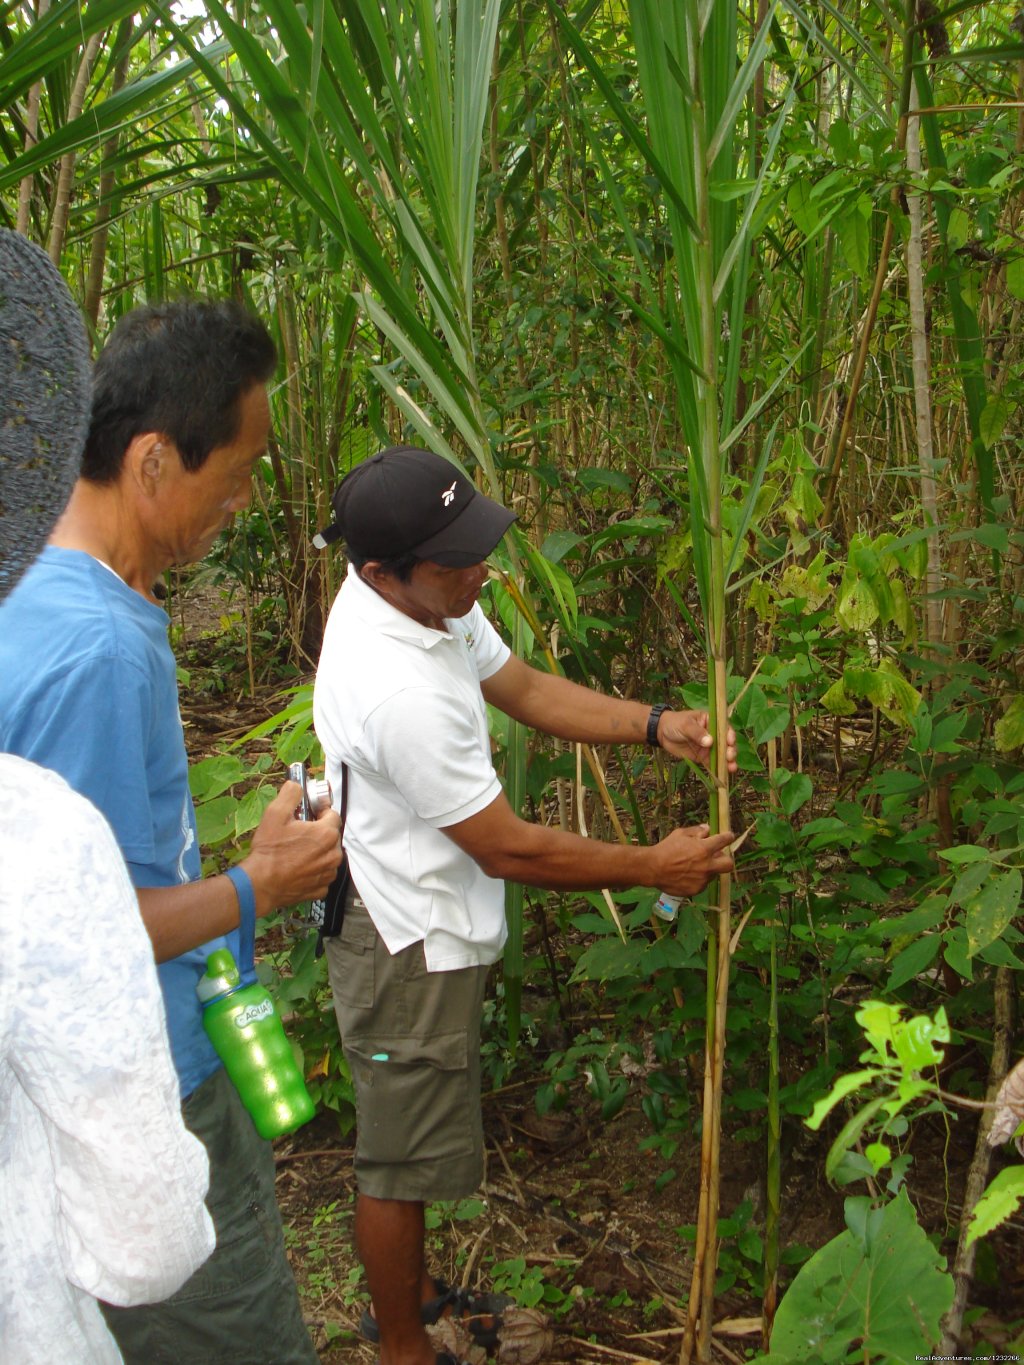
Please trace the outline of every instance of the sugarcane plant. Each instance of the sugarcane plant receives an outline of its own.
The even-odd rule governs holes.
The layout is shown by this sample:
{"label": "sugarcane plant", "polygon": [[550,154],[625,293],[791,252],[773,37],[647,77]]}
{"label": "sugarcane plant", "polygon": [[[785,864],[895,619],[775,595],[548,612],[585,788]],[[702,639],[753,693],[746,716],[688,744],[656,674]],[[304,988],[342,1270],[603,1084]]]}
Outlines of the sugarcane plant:
{"label": "sugarcane plant", "polygon": [[[765,57],[776,7],[762,7],[759,26],[740,41],[737,5],[724,0],[631,0],[629,7],[647,132],[632,117],[585,42],[558,5],[552,5],[569,43],[602,88],[624,132],[659,185],[673,252],[667,279],[650,271],[613,173],[597,138],[590,145],[633,252],[638,289],[631,294],[634,306],[664,346],[672,369],[685,448],[674,468],[663,471],[689,512],[694,571],[703,617],[703,637],[708,665],[707,705],[714,742],[709,817],[713,832],[731,828],[729,778],[727,767],[729,586],[741,561],[773,440],[768,431],[740,501],[723,507],[732,451],[770,399],[779,379],[739,412],[737,401],[751,250],[773,170],[773,157],[794,95],[784,88],[761,146],[746,132],[748,98]],[[693,1274],[680,1361],[709,1359],[717,1251],[721,1117],[732,928],[732,878],[723,875],[708,903],[707,994],[700,1193]]]}

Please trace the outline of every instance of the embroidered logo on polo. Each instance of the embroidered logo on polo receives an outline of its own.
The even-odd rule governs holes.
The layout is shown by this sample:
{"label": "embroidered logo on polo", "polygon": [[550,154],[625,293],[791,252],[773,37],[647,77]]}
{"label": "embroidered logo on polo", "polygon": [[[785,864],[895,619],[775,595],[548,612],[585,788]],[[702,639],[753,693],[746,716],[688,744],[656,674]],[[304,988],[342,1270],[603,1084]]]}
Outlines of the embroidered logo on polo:
{"label": "embroidered logo on polo", "polygon": [[455,498],[456,481],[453,481],[450,487],[442,493],[443,506],[447,507],[451,505]]}

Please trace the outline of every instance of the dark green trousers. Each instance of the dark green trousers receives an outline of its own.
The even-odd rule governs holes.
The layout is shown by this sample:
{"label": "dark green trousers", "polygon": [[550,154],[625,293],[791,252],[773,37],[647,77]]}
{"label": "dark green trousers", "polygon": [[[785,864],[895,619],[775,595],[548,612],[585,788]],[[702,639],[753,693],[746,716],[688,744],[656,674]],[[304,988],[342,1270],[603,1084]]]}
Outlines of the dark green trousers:
{"label": "dark green trousers", "polygon": [[216,1229],[217,1245],[211,1257],[174,1296],[158,1304],[125,1309],[103,1304],[104,1315],[128,1365],[316,1365],[318,1359],[302,1317],[295,1282],[285,1255],[281,1221],[275,1195],[273,1154],[270,1143],[260,1138],[231,1081],[222,1068],[189,1096],[182,1109],[186,1126],[204,1143],[210,1162],[210,1187],[206,1202]]}

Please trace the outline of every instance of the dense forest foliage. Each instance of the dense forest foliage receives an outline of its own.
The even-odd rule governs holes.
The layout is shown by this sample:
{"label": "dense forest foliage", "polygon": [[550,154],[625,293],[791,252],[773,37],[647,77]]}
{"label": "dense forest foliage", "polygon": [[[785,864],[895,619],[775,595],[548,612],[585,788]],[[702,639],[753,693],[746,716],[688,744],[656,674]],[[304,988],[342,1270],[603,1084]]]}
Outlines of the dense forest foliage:
{"label": "dense forest foliage", "polygon": [[[99,340],[127,308],[186,292],[236,295],[268,321],[280,351],[273,440],[248,511],[191,578],[172,576],[170,608],[201,577],[224,591],[219,669],[181,685],[278,690],[261,756],[231,744],[196,765],[193,782],[208,853],[247,836],[289,760],[316,757],[308,681],[343,563],[310,547],[338,478],[379,445],[410,439],[457,460],[519,515],[491,575],[488,609],[524,658],[621,694],[702,708],[741,735],[741,774],[698,774],[634,751],[579,752],[497,724],[493,739],[509,798],[532,817],[612,838],[649,840],[681,821],[743,831],[737,874],[668,925],[652,917],[653,891],[561,897],[509,887],[510,938],[492,1014],[487,1068],[498,1086],[532,1049],[541,1110],[559,1106],[583,1076],[606,1121],[640,1088],[647,1146],[670,1182],[679,1145],[701,1143],[701,1199],[681,1360],[713,1358],[721,1136],[741,1130],[763,1147],[763,1206],[755,1241],[763,1285],[764,1361],[904,1361],[960,1342],[978,1240],[1014,1213],[1024,1181],[1013,1147],[989,1148],[1012,1137],[1024,1111],[988,1106],[1014,1061],[1013,1014],[1024,957],[1021,919],[1024,767],[1024,537],[1019,523],[1024,249],[1024,13],[1005,3],[833,0],[190,0],[138,6],[126,0],[0,4],[0,212],[59,263]],[[846,1229],[780,1284],[784,1151],[806,1120],[827,1132],[827,1176],[847,1191]],[[954,1255],[940,1255],[917,1221],[909,1140],[917,1123],[975,1122],[980,1130]],[[301,938],[272,961],[323,1104],[351,1123],[350,1095],[320,967]],[[547,1029],[585,1010],[599,1023],[552,1049]],[[881,1268],[900,1265],[896,1297]]]}

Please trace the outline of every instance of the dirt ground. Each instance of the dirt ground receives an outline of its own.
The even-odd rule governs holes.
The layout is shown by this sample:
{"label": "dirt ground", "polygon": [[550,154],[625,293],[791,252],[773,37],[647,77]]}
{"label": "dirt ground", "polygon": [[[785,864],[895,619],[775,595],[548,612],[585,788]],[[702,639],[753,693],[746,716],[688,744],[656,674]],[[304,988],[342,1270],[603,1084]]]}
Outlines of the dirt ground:
{"label": "dirt ground", "polygon": [[[648,1130],[636,1095],[613,1121],[602,1124],[597,1106],[582,1092],[566,1112],[542,1117],[536,1113],[533,1082],[527,1080],[484,1098],[488,1171],[478,1199],[433,1209],[428,1238],[432,1273],[476,1289],[502,1288],[535,1310],[520,1323],[522,1349],[508,1341],[492,1358],[506,1365],[552,1362],[666,1362],[678,1360],[690,1270],[689,1244],[679,1230],[694,1221],[697,1207],[698,1137],[672,1158],[679,1176],[659,1191],[655,1183],[664,1163],[637,1146]],[[358,1319],[368,1300],[352,1247],[353,1180],[351,1143],[341,1138],[334,1118],[322,1117],[277,1146],[279,1197],[306,1314],[325,1365],[373,1365],[377,1351],[358,1337]],[[1017,1223],[981,1256],[971,1303],[969,1339],[987,1360],[992,1350],[1020,1351],[1024,1311],[1023,1225]],[[783,1244],[818,1248],[843,1228],[843,1194],[824,1181],[824,1144],[798,1133],[787,1157],[783,1177]],[[973,1145],[973,1122],[955,1134],[944,1165],[945,1131],[921,1125],[911,1188],[923,1223],[947,1255],[954,1251],[961,1182]],[[724,1363],[753,1359],[760,1345],[759,1268],[741,1256],[735,1238],[724,1240],[719,1274],[740,1273],[736,1283],[716,1299],[712,1358]],[[727,1142],[723,1152],[722,1217],[749,1203],[757,1226],[762,1144]],[[438,1336],[437,1345],[458,1347],[472,1365],[484,1365],[485,1355],[471,1353],[466,1335]]]}

